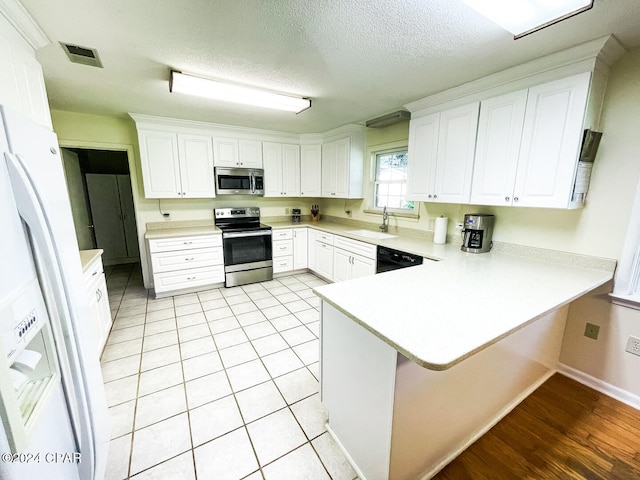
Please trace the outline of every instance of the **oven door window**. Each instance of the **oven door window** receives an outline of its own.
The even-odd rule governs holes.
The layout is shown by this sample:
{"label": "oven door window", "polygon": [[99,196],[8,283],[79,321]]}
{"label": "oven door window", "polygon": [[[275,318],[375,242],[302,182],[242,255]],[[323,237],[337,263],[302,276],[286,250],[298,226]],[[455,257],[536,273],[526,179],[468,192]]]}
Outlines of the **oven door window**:
{"label": "oven door window", "polygon": [[222,190],[251,190],[251,184],[250,177],[245,175],[218,175],[218,188]]}
{"label": "oven door window", "polygon": [[233,238],[224,238],[224,262],[226,266],[237,265],[248,263],[259,262],[272,259],[271,235],[261,235],[259,236],[253,236]]}

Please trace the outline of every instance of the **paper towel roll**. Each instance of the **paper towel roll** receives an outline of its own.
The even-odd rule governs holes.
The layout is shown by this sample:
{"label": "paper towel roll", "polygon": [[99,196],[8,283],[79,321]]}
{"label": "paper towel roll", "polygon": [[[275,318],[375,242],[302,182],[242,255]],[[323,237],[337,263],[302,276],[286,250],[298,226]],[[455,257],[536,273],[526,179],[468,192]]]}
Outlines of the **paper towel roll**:
{"label": "paper towel roll", "polygon": [[443,216],[435,218],[434,242],[436,244],[446,244],[447,230],[448,218]]}

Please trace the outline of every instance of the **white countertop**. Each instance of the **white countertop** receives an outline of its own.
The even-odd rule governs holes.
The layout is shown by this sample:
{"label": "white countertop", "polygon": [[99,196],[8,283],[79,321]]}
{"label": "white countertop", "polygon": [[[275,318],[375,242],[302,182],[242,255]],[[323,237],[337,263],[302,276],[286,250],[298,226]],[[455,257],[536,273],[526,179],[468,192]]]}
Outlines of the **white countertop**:
{"label": "white countertop", "polygon": [[104,250],[102,249],[92,249],[88,250],[79,250],[80,255],[81,263],[84,273],[92,263],[103,254]]}
{"label": "white countertop", "polygon": [[319,296],[368,330],[423,367],[435,370],[446,370],[476,352],[496,342],[546,313],[566,304],[610,280],[613,275],[613,270],[600,270],[561,265],[519,256],[496,253],[473,254],[461,252],[459,245],[434,245],[444,261],[428,262],[423,265],[320,287],[314,290]]}

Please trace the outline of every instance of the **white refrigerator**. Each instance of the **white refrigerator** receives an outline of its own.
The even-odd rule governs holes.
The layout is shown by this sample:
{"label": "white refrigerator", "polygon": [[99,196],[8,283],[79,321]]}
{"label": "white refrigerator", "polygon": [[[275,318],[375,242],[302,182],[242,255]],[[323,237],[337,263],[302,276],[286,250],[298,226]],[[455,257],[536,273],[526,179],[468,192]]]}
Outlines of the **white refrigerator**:
{"label": "white refrigerator", "polygon": [[105,473],[110,434],[106,399],[100,366],[89,322],[97,320],[91,318],[58,143],[55,133],[0,105],[0,346],[4,361],[0,361],[0,480],[40,479],[81,480],[103,480]]}

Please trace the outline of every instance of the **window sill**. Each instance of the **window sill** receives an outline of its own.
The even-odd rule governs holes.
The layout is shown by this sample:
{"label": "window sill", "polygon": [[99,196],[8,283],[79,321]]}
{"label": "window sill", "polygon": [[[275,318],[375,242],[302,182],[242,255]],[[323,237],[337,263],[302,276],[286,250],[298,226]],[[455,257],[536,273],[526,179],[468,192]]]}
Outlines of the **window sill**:
{"label": "window sill", "polygon": [[638,310],[640,310],[640,297],[636,296],[629,296],[612,293],[609,294],[611,303],[622,306]]}
{"label": "window sill", "polygon": [[[387,210],[387,214],[390,216],[398,217],[400,218],[419,219],[420,217],[418,213],[413,213],[405,212],[394,210]],[[362,211],[366,214],[382,215],[383,211],[380,209],[373,210],[371,209],[365,209]]]}

